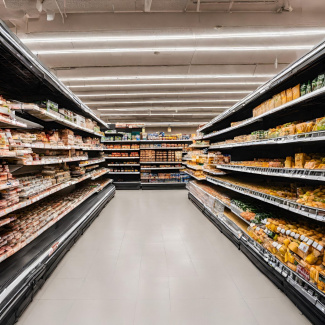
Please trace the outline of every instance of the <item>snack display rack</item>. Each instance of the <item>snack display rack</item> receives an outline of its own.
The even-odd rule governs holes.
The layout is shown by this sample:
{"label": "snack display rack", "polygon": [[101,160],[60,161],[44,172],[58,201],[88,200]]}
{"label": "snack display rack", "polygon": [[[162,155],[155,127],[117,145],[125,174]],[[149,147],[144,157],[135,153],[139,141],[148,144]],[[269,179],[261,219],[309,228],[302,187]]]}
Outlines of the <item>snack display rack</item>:
{"label": "snack display rack", "polygon": [[[2,208],[0,212],[1,249],[0,258],[0,324],[10,325],[15,323],[63,257],[98,215],[116,193],[111,179],[103,178],[108,170],[101,168],[79,168],[79,161],[86,161],[81,167],[103,163],[106,158],[72,151],[76,149],[87,151],[105,151],[104,146],[99,144],[99,139],[103,134],[97,125],[107,129],[107,124],[100,119],[51,73],[36,58],[0,20],[0,54],[1,58],[0,95],[11,100],[10,118],[0,116],[0,127],[8,129],[26,129],[28,125],[44,126],[44,132],[32,130],[30,135],[48,132],[68,131],[65,140],[42,142],[41,136],[32,141],[18,141],[11,139],[10,145],[2,143],[1,157],[8,163],[4,164],[7,174],[23,178],[47,179],[45,182],[23,180],[27,185],[8,176],[8,180],[3,180],[0,186],[0,190],[9,191],[2,193]],[[62,117],[59,113],[45,109],[33,104],[24,104],[38,101],[42,102],[49,99],[57,103],[61,107],[65,107],[75,116],[80,116],[90,121],[94,130],[79,125]],[[11,201],[5,205],[6,198],[11,196],[11,190],[20,188],[26,190],[21,196],[17,195],[17,201]],[[74,133],[78,139],[86,136],[89,141],[70,141]],[[54,178],[39,175],[46,170],[54,173]],[[68,154],[55,153],[51,150],[66,150]],[[57,175],[55,164],[64,171]],[[33,123],[22,123],[20,118]],[[51,207],[52,200],[56,200],[56,205]],[[53,186],[44,187],[49,184],[50,178]],[[9,104],[1,101],[0,106]],[[46,149],[48,153],[44,153],[41,149]],[[13,152],[20,152],[16,156]],[[43,189],[36,193],[36,189]]]}
{"label": "snack display rack", "polygon": [[[225,173],[214,173],[205,168],[206,180],[196,184],[192,180],[188,186],[190,199],[215,226],[223,233],[277,286],[284,292],[313,324],[324,324],[325,314],[325,293],[324,282],[325,276],[324,241],[325,209],[323,203],[323,194],[325,170],[323,162],[325,133],[323,104],[325,100],[324,70],[325,42],[323,42],[258,89],[199,129],[198,140],[210,139],[209,154],[221,150],[216,154],[231,157],[232,162],[217,162],[214,166]],[[257,204],[262,204],[268,212],[276,209],[276,217],[267,217],[258,224],[252,222],[232,203],[221,201],[208,193],[201,195],[197,185],[203,183],[209,188],[217,187],[231,193],[230,197],[239,196]],[[285,226],[276,228],[269,228],[272,222],[284,222],[284,218],[288,218],[284,225],[292,223],[292,228]],[[309,236],[304,236],[305,229],[311,229]],[[294,225],[304,225],[300,230]],[[288,163],[293,155],[292,164]],[[313,128],[304,128],[307,124]],[[291,132],[284,132],[287,127]]]}

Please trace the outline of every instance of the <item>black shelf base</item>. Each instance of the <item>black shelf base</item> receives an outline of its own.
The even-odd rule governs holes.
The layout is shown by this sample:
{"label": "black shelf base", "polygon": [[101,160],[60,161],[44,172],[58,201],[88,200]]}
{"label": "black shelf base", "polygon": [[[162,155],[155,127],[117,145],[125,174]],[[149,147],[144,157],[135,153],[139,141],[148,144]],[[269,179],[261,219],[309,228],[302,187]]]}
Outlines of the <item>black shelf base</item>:
{"label": "black shelf base", "polygon": [[231,231],[224,227],[222,223],[210,215],[212,214],[205,208],[203,204],[199,201],[189,192],[188,197],[195,205],[215,226],[241,250],[250,261],[282,291],[297,307],[309,320],[313,325],[325,325],[325,319],[324,314],[311,302],[307,299],[299,292],[281,275],[265,261],[253,250],[241,240],[238,239]]}
{"label": "black shelf base", "polygon": [[185,189],[187,184],[183,183],[145,183],[141,183],[141,186],[142,190],[168,190]]}
{"label": "black shelf base", "polygon": [[141,183],[139,182],[113,182],[117,190],[137,190],[141,189]]}
{"label": "black shelf base", "polygon": [[[7,297],[0,302],[0,325],[12,325],[17,321],[27,307],[33,300],[36,294],[50,276],[65,255],[98,216],[103,209],[107,204],[115,195],[115,186],[109,185],[98,193],[94,194],[50,228],[21,250],[0,264],[0,293],[6,291],[9,286],[16,282],[18,283],[10,292]],[[46,255],[43,259],[42,255],[46,254],[53,244],[57,242],[65,233],[68,234],[53,253]],[[25,276],[18,280],[23,273],[33,262],[42,257],[42,261]]]}

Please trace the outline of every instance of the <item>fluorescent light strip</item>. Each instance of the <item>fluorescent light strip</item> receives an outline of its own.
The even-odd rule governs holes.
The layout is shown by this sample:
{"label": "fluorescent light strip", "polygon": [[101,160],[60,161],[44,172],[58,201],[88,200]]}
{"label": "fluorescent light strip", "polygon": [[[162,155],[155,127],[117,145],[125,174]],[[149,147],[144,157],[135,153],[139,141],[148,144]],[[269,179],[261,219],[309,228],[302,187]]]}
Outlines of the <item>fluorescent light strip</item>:
{"label": "fluorescent light strip", "polygon": [[119,122],[117,123],[134,124],[140,124],[144,126],[185,126],[192,126],[197,127],[200,125],[202,125],[207,123],[209,122],[203,122],[199,121],[195,122],[147,122],[142,122],[129,120],[128,122]]}
{"label": "fluorescent light strip", "polygon": [[136,96],[150,96],[171,95],[196,95],[203,94],[201,95],[216,94],[247,94],[251,92],[250,90],[246,91],[238,90],[240,91],[206,91],[200,92],[202,91],[180,92],[147,92],[137,93],[133,92],[129,93],[122,92],[124,93],[107,93],[101,94],[103,93],[97,94],[94,93],[90,94],[74,94],[77,96],[81,98],[82,97],[110,97],[124,96],[122,97],[131,96],[129,97]]}
{"label": "fluorescent light strip", "polygon": [[248,46],[226,47],[182,47],[144,48],[120,48],[98,49],[74,49],[52,50],[46,50],[32,51],[36,55],[74,54],[87,54],[110,53],[135,53],[158,52],[190,52],[194,51],[199,52],[226,52],[261,51],[275,51],[279,50],[283,51],[298,50],[310,50],[314,47],[311,45],[291,45],[283,46],[277,45],[279,46]]}
{"label": "fluorescent light strip", "polygon": [[144,104],[149,103],[147,104],[162,103],[188,103],[197,102],[201,103],[226,102],[237,102],[241,99],[213,99],[209,100],[205,99],[206,100],[195,99],[189,100],[160,100],[140,101],[118,101],[120,102],[112,101],[102,101],[84,102],[84,104],[89,105],[106,105],[127,104]]}
{"label": "fluorescent light strip", "polygon": [[130,107],[124,108],[126,107],[120,108],[100,108],[96,110],[99,111],[134,111],[153,110],[151,111],[158,110],[173,110],[171,111],[178,110],[199,110],[201,109],[222,110],[222,111],[229,108],[229,106],[220,106],[208,107],[204,106],[194,107],[187,107],[189,106],[183,107],[163,107],[165,106],[157,107],[149,107],[145,106],[147,107]]}
{"label": "fluorescent light strip", "polygon": [[179,113],[181,114],[175,113],[151,113],[153,114],[147,113],[112,113],[110,114],[101,114],[101,116],[134,116],[132,115],[141,116],[166,116],[164,115],[171,116],[193,116],[191,115],[200,116],[215,116],[219,114],[211,113]]}
{"label": "fluorescent light strip", "polygon": [[157,35],[153,36],[149,35],[125,36],[109,36],[67,37],[41,38],[24,38],[20,40],[26,44],[39,43],[59,43],[82,42],[90,43],[99,42],[105,42],[109,41],[116,42],[148,41],[185,40],[212,39],[246,38],[255,38],[278,37],[282,37],[286,38],[294,36],[324,35],[325,35],[325,29],[313,29],[311,30],[299,30],[293,31],[287,30],[283,31],[261,32],[259,31],[255,32],[232,33],[210,34],[204,34],[198,35],[194,34],[186,35]]}
{"label": "fluorescent light strip", "polygon": [[148,87],[153,86],[157,87],[168,86],[180,86],[184,87],[191,86],[229,86],[234,85],[243,86],[241,85],[254,86],[261,85],[265,82],[218,82],[214,83],[204,82],[199,82],[195,83],[171,83],[149,84],[133,84],[135,83],[129,84],[101,84],[95,85],[97,84],[77,85],[71,85],[66,87],[71,88],[97,88],[130,87]]}
{"label": "fluorescent light strip", "polygon": [[211,74],[205,75],[168,75],[163,74],[159,75],[150,75],[128,76],[110,76],[88,77],[63,77],[59,79],[64,82],[69,81],[67,82],[74,81],[92,81],[115,80],[139,80],[162,79],[220,79],[225,78],[223,79],[236,78],[265,78],[270,79],[268,78],[274,77],[274,74],[260,74],[256,75],[248,74],[219,74],[215,75]]}

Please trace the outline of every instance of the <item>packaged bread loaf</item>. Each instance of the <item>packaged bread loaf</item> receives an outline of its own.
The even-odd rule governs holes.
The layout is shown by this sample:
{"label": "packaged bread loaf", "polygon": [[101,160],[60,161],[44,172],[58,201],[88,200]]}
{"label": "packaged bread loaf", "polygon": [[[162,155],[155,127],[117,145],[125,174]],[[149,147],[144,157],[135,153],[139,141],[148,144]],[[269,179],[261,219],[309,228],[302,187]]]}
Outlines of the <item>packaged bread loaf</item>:
{"label": "packaged bread loaf", "polygon": [[281,94],[278,94],[273,97],[274,101],[274,108],[278,107],[282,105]]}
{"label": "packaged bread loaf", "polygon": [[296,86],[292,88],[292,98],[293,100],[299,98],[300,96],[300,84],[296,85]]}
{"label": "packaged bread loaf", "polygon": [[286,91],[282,91],[280,95],[281,95],[281,101],[282,105],[286,103],[287,102]]}
{"label": "packaged bread loaf", "polygon": [[292,89],[290,88],[286,90],[286,98],[287,102],[292,101],[293,98],[292,95],[293,97],[292,93]]}

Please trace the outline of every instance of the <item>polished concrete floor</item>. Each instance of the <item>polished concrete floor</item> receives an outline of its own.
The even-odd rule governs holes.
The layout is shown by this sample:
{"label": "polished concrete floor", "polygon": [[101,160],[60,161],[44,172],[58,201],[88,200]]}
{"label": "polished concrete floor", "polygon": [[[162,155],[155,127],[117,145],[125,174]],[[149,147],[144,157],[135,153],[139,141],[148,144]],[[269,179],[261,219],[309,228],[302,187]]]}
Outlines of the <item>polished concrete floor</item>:
{"label": "polished concrete floor", "polygon": [[115,198],[111,201],[92,225],[66,256],[20,319],[18,325],[130,325],[208,325],[259,324],[263,325],[286,324],[310,324],[294,305],[265,277],[250,262],[228,239],[217,230],[187,198],[187,190],[165,191],[143,191],[118,191]]}

